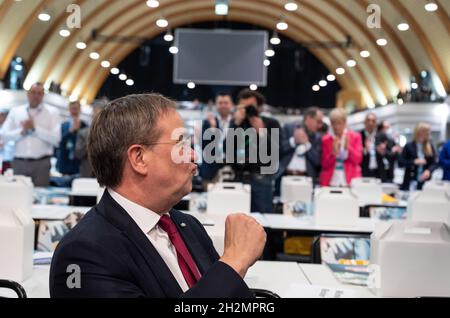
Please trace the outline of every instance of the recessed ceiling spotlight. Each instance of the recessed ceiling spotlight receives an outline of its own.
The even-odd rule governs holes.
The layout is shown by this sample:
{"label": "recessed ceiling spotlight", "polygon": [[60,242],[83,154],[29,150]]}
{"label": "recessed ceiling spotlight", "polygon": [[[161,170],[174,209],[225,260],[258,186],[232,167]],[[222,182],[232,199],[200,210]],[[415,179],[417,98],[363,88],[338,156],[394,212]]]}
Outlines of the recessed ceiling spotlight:
{"label": "recessed ceiling spotlight", "polygon": [[341,75],[343,75],[345,73],[345,69],[341,67],[336,69],[336,74]]}
{"label": "recessed ceiling spotlight", "polygon": [[351,59],[346,62],[347,66],[351,68],[356,66],[356,64],[357,64],[355,60]]}
{"label": "recessed ceiling spotlight", "polygon": [[155,8],[159,7],[160,4],[159,1],[155,0],[148,0],[146,3],[147,6],[151,8]]}
{"label": "recessed ceiling spotlight", "polygon": [[398,30],[401,31],[405,31],[409,30],[409,25],[406,23],[401,23],[397,25]]}
{"label": "recessed ceiling spotlight", "polygon": [[376,45],[382,46],[386,46],[388,43],[387,39],[383,38],[378,38],[380,39],[377,39],[376,43],[378,44]]}
{"label": "recessed ceiling spotlight", "polygon": [[370,57],[370,52],[366,50],[362,50],[360,53],[360,56],[364,58],[366,58]]}
{"label": "recessed ceiling spotlight", "polygon": [[285,4],[284,8],[288,11],[292,12],[297,10],[298,8],[298,4],[292,1],[289,1],[289,2]]}

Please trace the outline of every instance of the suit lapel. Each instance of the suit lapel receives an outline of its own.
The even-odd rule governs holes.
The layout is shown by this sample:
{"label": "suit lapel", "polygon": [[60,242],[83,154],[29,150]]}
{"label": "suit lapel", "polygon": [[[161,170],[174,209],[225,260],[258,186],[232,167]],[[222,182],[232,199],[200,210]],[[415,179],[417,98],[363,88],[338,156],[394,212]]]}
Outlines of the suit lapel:
{"label": "suit lapel", "polygon": [[199,242],[192,229],[190,225],[193,222],[188,222],[186,215],[173,209],[170,213],[172,219],[176,225],[179,232],[198,268],[201,274],[203,275],[211,265],[211,261],[207,256],[207,254]]}
{"label": "suit lapel", "polygon": [[130,240],[135,246],[147,264],[154,277],[156,277],[161,288],[168,297],[179,297],[182,293],[180,286],[160,255],[142,231],[123,208],[116,202],[112,198],[106,190],[98,207],[99,212],[103,214],[109,222],[113,224],[117,228],[122,231],[122,234]]}
{"label": "suit lapel", "polygon": [[216,120],[216,124],[217,128],[221,130],[222,129],[221,124],[218,117],[216,117],[215,120]]}

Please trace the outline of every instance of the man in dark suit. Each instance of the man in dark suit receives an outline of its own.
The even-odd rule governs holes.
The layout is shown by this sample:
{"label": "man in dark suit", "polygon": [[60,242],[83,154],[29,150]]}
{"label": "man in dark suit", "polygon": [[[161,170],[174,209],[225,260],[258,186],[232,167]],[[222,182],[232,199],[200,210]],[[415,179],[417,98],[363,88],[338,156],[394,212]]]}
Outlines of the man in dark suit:
{"label": "man in dark suit", "polygon": [[387,144],[383,142],[377,142],[377,116],[373,113],[369,113],[366,117],[364,122],[365,128],[361,133],[363,150],[363,160],[361,164],[362,173],[363,177],[371,177],[380,179],[384,182],[386,182],[387,178],[385,166],[386,164],[385,160]]}
{"label": "man in dark suit", "polygon": [[[273,213],[273,188],[274,178],[279,168],[279,159],[280,125],[276,119],[262,115],[264,104],[265,106],[265,98],[261,93],[247,89],[243,89],[238,96],[238,105],[234,114],[232,122],[228,131],[224,148],[226,153],[226,163],[232,167],[236,176],[236,182],[240,182],[251,185],[251,212]],[[231,141],[239,140],[243,141],[234,143],[234,149],[227,148]],[[269,160],[263,160],[263,153],[266,153]]]}
{"label": "man in dark suit", "polygon": [[316,107],[309,107],[304,114],[303,123],[292,123],[286,124],[283,128],[281,147],[281,154],[280,169],[277,177],[279,182],[283,175],[293,175],[308,176],[312,178],[316,184],[320,175],[321,153],[321,137],[318,132],[322,115],[320,109]]}
{"label": "man in dark suit", "polygon": [[71,102],[69,105],[70,118],[61,125],[61,139],[58,151],[58,155],[57,168],[59,172],[65,175],[74,175],[79,173],[80,165],[80,160],[75,155],[75,148],[77,141],[77,135],[80,130],[86,128],[87,124],[80,119],[81,107],[80,102]]}
{"label": "man in dark suit", "polygon": [[392,136],[391,127],[390,123],[385,120],[379,124],[376,140],[376,145],[384,144],[383,148],[384,150],[382,154],[384,155],[383,160],[385,170],[385,174],[381,176],[383,182],[392,183],[394,179],[394,171],[396,163],[399,157],[402,150],[400,146],[397,144]]}
{"label": "man in dark suit", "polygon": [[[230,126],[232,119],[232,113],[234,106],[232,96],[228,93],[219,93],[216,98],[216,108],[218,117],[208,113],[208,118],[202,122],[202,150],[204,151],[213,140],[206,138],[207,134],[204,133],[209,130],[214,130],[216,129],[220,131],[221,140],[217,141],[220,146],[223,146],[224,138],[227,130]],[[217,162],[209,162],[205,156],[199,170],[201,176],[204,182],[214,182],[214,181],[221,166],[221,164]],[[215,158],[218,154],[214,151],[223,151],[223,149],[215,149],[211,154],[211,158]]]}
{"label": "man in dark suit", "polygon": [[220,257],[215,250],[211,240],[199,222],[193,217],[172,209],[175,204],[192,189],[192,178],[196,172],[195,155],[185,134],[184,123],[175,110],[175,103],[159,95],[148,94],[144,95],[133,95],[113,101],[94,119],[89,136],[88,149],[93,170],[100,184],[107,188],[100,203],[92,209],[78,225],[62,239],[54,254],[50,274],[50,293],[52,297],[200,297],[253,297],[243,279],[248,269],[262,254],[266,237],[263,228],[251,217],[240,214],[229,216],[226,221],[224,254]]}

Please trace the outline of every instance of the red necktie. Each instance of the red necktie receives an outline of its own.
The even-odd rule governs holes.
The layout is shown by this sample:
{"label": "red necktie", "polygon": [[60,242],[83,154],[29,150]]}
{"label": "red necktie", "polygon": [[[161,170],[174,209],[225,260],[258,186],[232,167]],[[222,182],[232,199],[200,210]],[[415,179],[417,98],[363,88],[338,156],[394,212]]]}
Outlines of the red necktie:
{"label": "red necktie", "polygon": [[199,280],[201,276],[194,261],[187,248],[175,224],[169,216],[163,215],[159,220],[158,224],[168,235],[172,243],[176,247],[177,257],[178,263],[182,273],[190,289]]}

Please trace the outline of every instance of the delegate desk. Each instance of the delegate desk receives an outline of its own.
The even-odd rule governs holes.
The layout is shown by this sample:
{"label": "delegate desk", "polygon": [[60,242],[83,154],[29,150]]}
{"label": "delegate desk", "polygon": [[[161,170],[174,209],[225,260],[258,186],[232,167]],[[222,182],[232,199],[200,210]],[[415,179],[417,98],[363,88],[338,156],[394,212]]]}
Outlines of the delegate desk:
{"label": "delegate desk", "polygon": [[368,236],[374,231],[376,220],[368,218],[359,218],[357,224],[348,226],[336,225],[332,226],[328,225],[319,225],[315,223],[313,216],[299,216],[299,217],[277,214],[251,214],[256,216],[261,225],[265,228],[267,235],[267,241],[264,253],[264,260],[273,260],[277,259],[277,254],[284,252],[284,239],[286,235],[293,236],[312,237],[319,236],[322,234],[336,234],[359,235],[364,235]]}
{"label": "delegate desk", "polygon": [[373,231],[375,226],[376,220],[365,218],[359,218],[357,224],[344,226],[342,225],[320,225],[316,224],[313,216],[303,216],[299,217],[276,214],[265,214],[260,216],[263,218],[261,223],[263,226],[271,231],[290,231],[295,232],[300,235],[319,235],[325,233],[350,234],[371,234]]}
{"label": "delegate desk", "polygon": [[[323,265],[310,265],[298,264],[294,262],[275,262],[259,261],[249,270],[245,278],[247,284],[250,288],[270,290],[283,298],[309,298],[330,297],[339,293],[345,297],[375,297],[367,288],[340,284],[332,275],[328,268]],[[28,298],[49,298],[49,266],[35,266],[32,277],[21,283],[27,294]],[[13,291],[6,290],[0,290],[0,297],[16,297]]]}
{"label": "delegate desk", "polygon": [[377,296],[367,287],[361,286],[347,285],[340,282],[336,279],[329,267],[325,265],[315,264],[298,264],[299,267],[304,275],[312,286],[322,286],[326,288],[334,289],[343,290],[347,291],[348,296],[352,298],[374,298]]}
{"label": "delegate desk", "polygon": [[[303,217],[297,217],[274,214],[268,214],[252,213],[251,215],[265,228],[268,235],[268,245],[265,255],[265,259],[275,259],[274,254],[281,251],[280,239],[286,231],[296,235],[313,236],[325,233],[356,234],[361,234],[370,235],[374,227],[374,220],[361,218],[360,223],[353,226],[323,226],[315,225],[313,218],[309,216]],[[223,253],[225,226],[226,215],[192,212],[184,212],[197,218],[204,226],[219,254]],[[62,220],[71,213],[76,212],[86,213],[91,207],[66,206],[54,205],[33,205],[32,212],[32,218],[35,220]]]}

